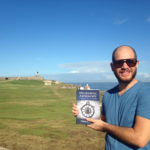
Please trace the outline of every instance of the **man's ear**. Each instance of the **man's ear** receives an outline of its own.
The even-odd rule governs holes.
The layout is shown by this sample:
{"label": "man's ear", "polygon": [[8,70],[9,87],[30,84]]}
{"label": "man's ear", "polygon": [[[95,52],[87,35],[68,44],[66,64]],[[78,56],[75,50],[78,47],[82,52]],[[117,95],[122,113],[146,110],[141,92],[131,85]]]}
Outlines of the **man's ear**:
{"label": "man's ear", "polygon": [[139,60],[137,60],[136,68],[138,68],[139,64]]}
{"label": "man's ear", "polygon": [[114,66],[112,62],[110,64],[112,72],[113,70],[114,72],[115,67],[114,69]]}

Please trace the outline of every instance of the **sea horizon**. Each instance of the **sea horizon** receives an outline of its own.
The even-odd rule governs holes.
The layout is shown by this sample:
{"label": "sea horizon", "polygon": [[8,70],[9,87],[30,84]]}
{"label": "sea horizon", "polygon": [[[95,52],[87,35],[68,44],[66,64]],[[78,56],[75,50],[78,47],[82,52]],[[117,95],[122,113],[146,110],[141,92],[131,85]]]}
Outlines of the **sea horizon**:
{"label": "sea horizon", "polygon": [[[87,83],[89,85],[91,89],[96,89],[104,91],[106,91],[116,86],[117,84],[118,86],[118,82],[112,82],[114,81],[110,82],[64,82],[68,84],[78,85],[82,87],[85,87]],[[139,81],[141,82],[148,86],[150,86],[150,82],[145,82]]]}

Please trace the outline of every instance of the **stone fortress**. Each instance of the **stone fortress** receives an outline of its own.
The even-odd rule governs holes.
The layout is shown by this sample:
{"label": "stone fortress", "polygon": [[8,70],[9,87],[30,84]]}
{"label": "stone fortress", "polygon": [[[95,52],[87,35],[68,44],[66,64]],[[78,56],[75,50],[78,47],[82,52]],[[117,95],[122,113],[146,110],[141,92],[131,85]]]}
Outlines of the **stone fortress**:
{"label": "stone fortress", "polygon": [[44,78],[40,76],[38,72],[37,72],[35,76],[27,77],[0,77],[0,80],[44,80]]}
{"label": "stone fortress", "polygon": [[37,76],[39,77],[36,76],[32,76],[34,77],[0,77],[0,80],[44,80],[43,77]]}
{"label": "stone fortress", "polygon": [[42,80],[43,81],[45,85],[59,84],[62,82],[53,80],[47,80],[40,76],[38,72],[37,72],[35,76],[23,77],[0,77],[0,80],[11,80],[9,81],[18,80]]}

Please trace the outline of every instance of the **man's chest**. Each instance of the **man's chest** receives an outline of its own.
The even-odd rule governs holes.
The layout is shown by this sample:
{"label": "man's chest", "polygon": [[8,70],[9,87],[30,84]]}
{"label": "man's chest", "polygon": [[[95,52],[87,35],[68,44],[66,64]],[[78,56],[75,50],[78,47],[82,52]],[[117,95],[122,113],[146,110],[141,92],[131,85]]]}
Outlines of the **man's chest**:
{"label": "man's chest", "polygon": [[126,96],[122,96],[110,97],[108,101],[107,102],[104,107],[105,107],[105,113],[106,121],[111,124],[119,126],[132,127],[134,123],[135,119],[137,104],[137,99],[136,95],[128,95]]}

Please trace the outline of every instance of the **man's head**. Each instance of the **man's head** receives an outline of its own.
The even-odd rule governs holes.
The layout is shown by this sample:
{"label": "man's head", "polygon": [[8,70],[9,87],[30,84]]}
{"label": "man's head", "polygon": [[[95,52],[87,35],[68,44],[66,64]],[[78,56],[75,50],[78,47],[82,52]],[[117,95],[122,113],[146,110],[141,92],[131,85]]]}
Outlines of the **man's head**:
{"label": "man's head", "polygon": [[139,62],[138,60],[137,62],[137,56],[135,51],[132,47],[124,45],[122,46],[120,46],[115,49],[112,55],[112,61],[111,66],[112,70],[114,73],[120,84],[121,83],[129,83],[135,78]]}

